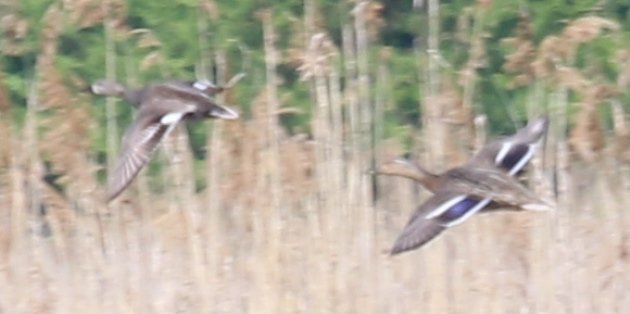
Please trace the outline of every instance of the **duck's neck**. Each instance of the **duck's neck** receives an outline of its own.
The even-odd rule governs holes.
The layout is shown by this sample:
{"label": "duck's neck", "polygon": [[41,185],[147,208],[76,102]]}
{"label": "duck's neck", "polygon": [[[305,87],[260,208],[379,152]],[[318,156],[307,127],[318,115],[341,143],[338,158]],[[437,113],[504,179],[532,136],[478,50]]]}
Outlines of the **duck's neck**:
{"label": "duck's neck", "polygon": [[431,191],[435,191],[439,184],[439,176],[432,173],[428,171],[418,164],[410,160],[400,160],[395,162],[395,164],[390,164],[391,167],[384,169],[379,173],[392,176],[398,176],[407,178],[417,182],[422,185],[427,189]]}
{"label": "duck's neck", "polygon": [[431,191],[436,191],[439,184],[439,176],[426,170],[426,169],[417,163],[410,160],[409,165],[409,174],[408,178],[410,178],[422,184],[426,188]]}
{"label": "duck's neck", "polygon": [[137,90],[125,89],[122,95],[126,101],[133,105],[134,107],[138,107],[141,103],[144,92],[144,89]]}

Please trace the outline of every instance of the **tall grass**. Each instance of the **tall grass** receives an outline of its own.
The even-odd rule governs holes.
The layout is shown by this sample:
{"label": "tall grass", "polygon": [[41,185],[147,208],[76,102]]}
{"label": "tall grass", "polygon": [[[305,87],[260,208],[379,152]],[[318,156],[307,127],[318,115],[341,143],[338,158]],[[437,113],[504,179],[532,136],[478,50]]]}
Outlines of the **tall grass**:
{"label": "tall grass", "polygon": [[[532,46],[526,31],[512,41],[516,47],[528,47],[529,54],[513,55],[511,71],[522,74],[519,83],[530,84],[528,116],[547,111],[553,120],[546,148],[537,155],[529,175],[530,186],[546,198],[557,198],[557,210],[549,213],[500,213],[475,217],[449,231],[422,249],[391,258],[386,252],[412,212],[428,194],[410,182],[395,178],[378,178],[376,191],[368,171],[379,158],[400,153],[399,144],[382,138],[382,118],[392,96],[386,49],[378,49],[380,63],[369,62],[376,44],[370,34],[378,30],[379,4],[360,1],[352,11],[353,18],[343,25],[340,48],[315,25],[318,14],[315,2],[308,0],[300,71],[313,99],[312,135],[289,135],[279,124],[278,115],[291,104],[282,104],[275,69],[281,58],[272,21],[274,13],[268,9],[257,14],[263,26],[266,77],[251,105],[251,118],[233,122],[212,122],[202,191],[196,191],[194,157],[182,128],[165,142],[159,159],[163,159],[164,193],[152,193],[139,177],[139,192],[130,189],[108,207],[104,203],[104,187],[96,179],[97,163],[83,134],[96,125],[86,113],[87,98],[71,94],[54,66],[60,10],[53,5],[44,19],[43,47],[28,102],[28,112],[23,129],[15,132],[2,75],[0,79],[0,275],[0,313],[17,313],[403,313],[624,313],[630,311],[629,215],[625,213],[630,197],[627,159],[628,117],[619,104],[611,101],[615,114],[615,134],[604,134],[592,108],[615,97],[592,83],[570,63],[571,51],[555,51],[557,45]],[[430,15],[430,52],[419,51],[418,74],[424,78],[424,126],[417,149],[430,168],[443,169],[468,156],[485,138],[485,121],[474,102],[476,68],[481,66],[483,52],[478,25],[466,40],[474,50],[457,83],[441,73],[437,1],[428,1]],[[218,48],[198,65],[207,77],[208,61],[216,64],[218,83],[230,78],[226,52]],[[599,28],[612,26],[596,19],[571,23],[564,35],[550,40],[576,44],[570,30],[585,26],[595,37]],[[585,93],[567,140],[569,89]],[[114,156],[119,135],[113,119],[115,103],[108,103],[108,156]],[[107,77],[114,78],[115,57],[106,17]],[[56,183],[65,186],[61,191],[42,178],[49,172],[64,174]],[[471,145],[448,145],[452,138],[469,136]],[[224,96],[227,103],[239,87]],[[483,15],[482,1],[474,15]],[[549,64],[567,58],[563,66]],[[37,112],[51,110],[44,118]],[[200,20],[200,33],[207,26]],[[210,45],[201,38],[200,47]]]}

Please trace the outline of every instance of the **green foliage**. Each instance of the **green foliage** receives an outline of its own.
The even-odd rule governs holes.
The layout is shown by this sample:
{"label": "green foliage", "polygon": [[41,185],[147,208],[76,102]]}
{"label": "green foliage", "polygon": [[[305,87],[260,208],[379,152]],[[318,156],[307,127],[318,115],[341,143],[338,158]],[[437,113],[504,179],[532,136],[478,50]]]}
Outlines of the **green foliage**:
{"label": "green foliage", "polygon": [[[127,2],[126,28],[116,30],[117,76],[120,81],[141,84],[160,80],[166,77],[189,78],[195,76],[195,68],[202,56],[213,57],[213,53],[219,49],[226,51],[231,73],[244,71],[247,75],[239,84],[233,100],[247,116],[249,106],[264,85],[265,77],[262,24],[258,15],[262,9],[271,8],[277,37],[277,45],[285,57],[303,23],[305,5],[303,0],[282,1],[216,0],[217,17],[210,17],[197,0],[156,1],[132,0]],[[530,89],[526,87],[513,89],[509,86],[513,75],[505,72],[503,67],[508,50],[500,41],[515,35],[519,12],[528,12],[532,22],[534,43],[539,43],[547,36],[561,33],[569,21],[585,15],[596,15],[610,18],[620,23],[622,30],[613,36],[606,35],[579,47],[574,66],[601,76],[602,81],[614,82],[620,72],[615,55],[630,40],[630,4],[612,1],[604,4],[596,0],[552,0],[520,1],[517,6],[512,0],[495,0],[483,10],[474,0],[440,1],[440,54],[452,68],[442,70],[456,81],[458,72],[470,57],[470,43],[457,37],[458,23],[466,15],[484,36],[485,50],[485,66],[476,71],[479,76],[474,95],[474,110],[488,114],[494,132],[506,132],[514,129],[510,116],[522,116]],[[372,61],[375,65],[380,62],[377,51],[383,46],[391,47],[392,53],[388,66],[392,74],[391,92],[387,92],[393,107],[387,109],[384,129],[388,136],[397,134],[408,125],[417,126],[421,114],[419,107],[423,85],[419,76],[420,58],[414,51],[414,46],[425,52],[428,32],[426,7],[413,9],[411,1],[385,1],[381,14],[385,24],[373,41]],[[27,19],[29,25],[26,37],[22,39],[23,53],[18,56],[3,56],[0,62],[13,106],[13,114],[19,127],[23,118],[29,83],[34,76],[37,57],[40,53],[44,14],[54,1],[25,0],[19,3],[19,15]],[[78,78],[90,82],[105,77],[105,42],[102,23],[82,29],[66,18],[58,44],[57,69],[66,77]],[[283,57],[277,71],[282,80],[279,93],[282,105],[299,109],[303,113],[282,116],[281,121],[292,132],[309,131],[312,106],[308,84],[299,81],[295,66]],[[317,0],[319,24],[340,47],[343,24],[352,23],[351,3],[329,0]],[[139,48],[137,35],[127,34],[134,29],[149,29],[161,43],[158,47]],[[208,126],[192,126],[192,142],[196,145],[203,145],[208,131]],[[160,63],[145,69],[139,68],[144,57],[157,50],[163,58]],[[105,124],[103,102],[94,98],[93,115],[101,126]],[[94,147],[100,152],[104,150],[104,128],[99,128],[93,136]],[[120,126],[125,126],[132,114],[128,106],[120,105]],[[474,30],[468,27],[465,31],[470,37]],[[630,96],[625,91],[621,96],[626,101]],[[208,47],[202,47],[200,39],[204,39]]]}

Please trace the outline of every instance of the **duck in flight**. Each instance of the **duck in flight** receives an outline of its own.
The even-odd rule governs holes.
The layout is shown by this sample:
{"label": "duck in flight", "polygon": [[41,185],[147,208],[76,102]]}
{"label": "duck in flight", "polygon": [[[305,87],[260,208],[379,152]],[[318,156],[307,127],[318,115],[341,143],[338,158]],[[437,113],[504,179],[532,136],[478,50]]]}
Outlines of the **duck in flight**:
{"label": "duck in flight", "polygon": [[519,182],[514,176],[522,170],[532,158],[538,144],[547,131],[549,122],[547,117],[539,117],[513,135],[493,141],[485,146],[466,163],[440,174],[434,174],[407,158],[397,158],[380,166],[374,173],[379,175],[402,176],[416,181],[434,194],[416,209],[403,231],[396,241],[391,251],[392,255],[419,248],[434,238],[446,229],[464,221],[477,212],[499,209],[523,210],[545,210],[553,207],[539,198]]}
{"label": "duck in flight", "polygon": [[[138,89],[131,89],[116,81],[106,80],[100,80],[93,83],[90,87],[90,92],[96,95],[101,95],[122,98],[124,99],[134,107],[139,108],[148,92],[152,86],[148,86]],[[184,88],[193,88],[196,90],[201,92],[209,97],[213,97],[232,87],[246,75],[243,73],[239,73],[230,79],[228,83],[224,85],[217,85],[207,80],[200,80],[196,81],[188,80],[172,80],[165,83],[174,86],[178,86]]]}
{"label": "duck in flight", "polygon": [[123,192],[147,163],[161,142],[175,127],[181,121],[201,120],[207,118],[214,118],[232,120],[239,118],[239,113],[229,107],[218,103],[211,97],[223,91],[225,87],[219,87],[206,81],[197,82],[187,81],[171,81],[164,83],[152,85],[136,90],[131,90],[116,82],[110,81],[98,81],[91,86],[91,90],[94,94],[121,97],[138,109],[136,117],[123,136],[122,147],[114,172],[108,179],[107,203],[111,201]]}

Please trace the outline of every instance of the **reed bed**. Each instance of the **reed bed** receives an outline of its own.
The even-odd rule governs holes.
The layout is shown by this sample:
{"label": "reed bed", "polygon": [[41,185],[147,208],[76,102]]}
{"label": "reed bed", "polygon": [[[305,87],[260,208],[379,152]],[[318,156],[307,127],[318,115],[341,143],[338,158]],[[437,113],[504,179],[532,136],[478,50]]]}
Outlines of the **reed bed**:
{"label": "reed bed", "polygon": [[[628,162],[628,116],[614,95],[628,84],[628,58],[619,57],[625,69],[618,81],[604,86],[572,64],[572,54],[578,45],[606,29],[617,29],[613,22],[594,18],[572,21],[563,33],[536,46],[527,30],[527,16],[523,16],[519,33],[506,44],[521,48],[507,58],[506,72],[515,73],[515,84],[529,89],[528,108],[521,121],[546,111],[553,122],[545,145],[533,162],[527,176],[530,187],[558,204],[556,211],[540,213],[501,213],[475,216],[419,250],[393,257],[386,253],[413,210],[429,194],[404,178],[373,178],[368,171],[379,162],[405,151],[397,140],[383,138],[383,114],[391,107],[392,71],[387,49],[375,49],[381,4],[359,0],[342,30],[340,47],[318,26],[317,2],[306,0],[304,26],[294,50],[302,80],[309,87],[312,106],[311,134],[291,134],[278,122],[290,104],[283,104],[275,69],[284,52],[277,47],[272,10],[261,11],[257,16],[263,28],[266,67],[258,95],[252,99],[249,118],[233,122],[213,121],[203,165],[196,164],[184,127],[177,130],[160,149],[162,193],[149,186],[157,178],[142,174],[123,196],[109,205],[104,204],[104,188],[97,175],[112,163],[99,164],[84,134],[98,127],[88,113],[89,97],[72,93],[54,66],[61,8],[53,4],[43,19],[42,50],[27,103],[28,111],[21,130],[10,118],[10,104],[0,71],[0,308],[0,313],[313,313],[630,313],[630,241],[630,219],[626,206],[630,201],[630,166]],[[415,153],[430,168],[439,171],[462,161],[484,142],[487,129],[479,105],[474,103],[476,69],[483,66],[482,32],[477,25],[463,38],[474,51],[457,79],[445,72],[439,53],[438,1],[429,1],[429,53],[416,48],[422,93],[423,127],[408,132]],[[108,78],[116,78],[112,37],[124,12],[113,1],[92,18],[106,24]],[[201,68],[211,62],[217,67],[216,78],[201,70],[201,75],[221,82],[232,76],[226,51],[220,49],[202,56]],[[114,156],[121,131],[115,121],[117,103],[107,102],[107,156]],[[596,106],[613,106],[615,129],[606,133],[594,112]],[[569,92],[580,93],[579,113],[569,115]],[[43,178],[51,172],[63,175],[52,184]],[[472,12],[478,18],[485,13],[482,0]],[[239,86],[221,96],[230,104]],[[195,181],[201,170],[204,184],[200,189]],[[201,17],[200,32],[207,26]]]}

